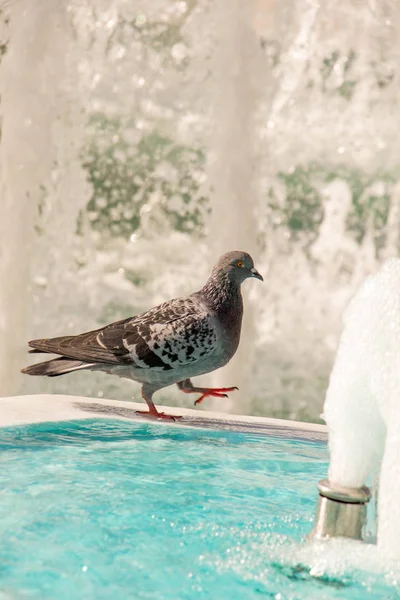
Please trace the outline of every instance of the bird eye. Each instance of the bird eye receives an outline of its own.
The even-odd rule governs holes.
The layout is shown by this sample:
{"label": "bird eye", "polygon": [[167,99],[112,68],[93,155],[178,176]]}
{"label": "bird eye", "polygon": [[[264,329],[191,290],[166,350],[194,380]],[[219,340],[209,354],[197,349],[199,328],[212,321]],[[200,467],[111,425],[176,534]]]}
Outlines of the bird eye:
{"label": "bird eye", "polygon": [[244,263],[242,261],[238,261],[237,263],[237,267],[241,268],[244,267]]}

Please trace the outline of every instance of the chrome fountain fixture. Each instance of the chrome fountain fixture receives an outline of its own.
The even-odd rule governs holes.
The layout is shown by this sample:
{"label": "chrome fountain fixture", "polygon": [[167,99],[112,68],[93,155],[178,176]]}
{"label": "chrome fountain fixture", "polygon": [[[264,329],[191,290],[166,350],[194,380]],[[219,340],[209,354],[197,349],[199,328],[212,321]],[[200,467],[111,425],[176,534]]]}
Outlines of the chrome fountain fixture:
{"label": "chrome fountain fixture", "polygon": [[320,540],[335,537],[344,537],[362,541],[362,529],[366,522],[367,503],[370,499],[371,495],[369,488],[365,486],[354,488],[331,483],[328,479],[319,481],[318,485],[319,495],[314,523],[314,527],[308,537],[309,540],[315,539]]}

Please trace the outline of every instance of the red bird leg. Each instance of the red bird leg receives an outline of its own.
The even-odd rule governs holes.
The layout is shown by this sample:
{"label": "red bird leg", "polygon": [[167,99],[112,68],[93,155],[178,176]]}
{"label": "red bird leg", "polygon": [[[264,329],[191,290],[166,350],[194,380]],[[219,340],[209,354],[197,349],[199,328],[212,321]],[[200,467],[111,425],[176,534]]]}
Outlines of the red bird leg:
{"label": "red bird leg", "polygon": [[145,385],[142,388],[142,397],[146,402],[149,408],[149,411],[135,411],[135,413],[141,415],[150,419],[161,419],[174,421],[178,420],[182,418],[181,416],[174,416],[166,414],[163,412],[159,412],[153,402],[151,397],[154,392],[155,391],[151,391],[151,393],[144,389]]}
{"label": "red bird leg", "polygon": [[202,395],[193,403],[196,405],[202,402],[207,396],[214,397],[228,397],[226,392],[230,392],[239,389],[235,386],[233,387],[213,388],[209,388],[195,387],[188,378],[187,380],[177,383],[178,388],[183,392],[188,394],[191,393],[199,393]]}

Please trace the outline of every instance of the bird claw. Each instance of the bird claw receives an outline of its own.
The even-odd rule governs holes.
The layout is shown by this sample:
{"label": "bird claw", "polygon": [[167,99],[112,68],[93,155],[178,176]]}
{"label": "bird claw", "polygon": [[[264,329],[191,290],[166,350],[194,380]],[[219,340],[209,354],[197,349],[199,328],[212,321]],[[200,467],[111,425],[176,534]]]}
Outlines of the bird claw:
{"label": "bird claw", "polygon": [[236,386],[231,387],[215,388],[206,388],[196,387],[192,386],[189,381],[190,385],[183,385],[187,382],[181,382],[178,386],[181,391],[187,394],[194,393],[200,393],[201,395],[198,399],[193,402],[195,406],[203,401],[207,396],[222,398],[227,398],[228,396],[226,392],[229,392],[240,389]]}
{"label": "bird claw", "polygon": [[162,412],[152,413],[154,412],[144,411],[135,411],[135,414],[139,415],[152,420],[169,420],[174,422],[183,418],[180,416],[174,415],[176,416],[166,414]]}
{"label": "bird claw", "polygon": [[212,392],[203,394],[202,396],[195,401],[194,400],[194,404],[195,406],[200,403],[207,397],[209,396],[221,398],[228,398],[228,394],[214,391]]}

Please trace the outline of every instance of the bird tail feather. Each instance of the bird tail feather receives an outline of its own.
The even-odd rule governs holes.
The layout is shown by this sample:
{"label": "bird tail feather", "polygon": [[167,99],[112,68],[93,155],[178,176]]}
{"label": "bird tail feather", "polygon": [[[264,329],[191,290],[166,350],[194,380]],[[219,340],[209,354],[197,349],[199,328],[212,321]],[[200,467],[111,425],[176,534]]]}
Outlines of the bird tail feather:
{"label": "bird tail feather", "polygon": [[51,360],[32,365],[22,369],[22,373],[35,376],[43,376],[54,377],[66,374],[77,370],[86,369],[94,365],[92,364],[64,357],[60,357]]}

